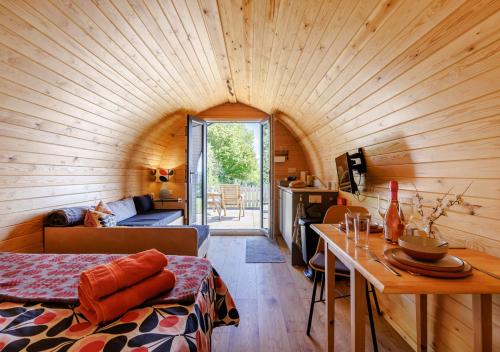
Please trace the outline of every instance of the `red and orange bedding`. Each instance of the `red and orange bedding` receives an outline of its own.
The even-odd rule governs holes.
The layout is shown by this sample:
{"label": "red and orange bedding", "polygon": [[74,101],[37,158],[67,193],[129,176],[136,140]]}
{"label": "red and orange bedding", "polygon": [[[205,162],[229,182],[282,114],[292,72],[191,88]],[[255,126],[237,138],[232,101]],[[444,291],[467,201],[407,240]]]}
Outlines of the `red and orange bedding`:
{"label": "red and orange bedding", "polygon": [[0,305],[0,351],[206,351],[210,350],[212,329],[219,325],[236,325],[240,322],[238,312],[225,284],[207,260],[194,257],[168,256],[168,268],[176,273],[177,281],[173,290],[137,308],[131,310],[116,320],[99,325],[91,324],[78,312],[77,276],[86,268],[109,262],[120,257],[119,255],[69,255],[0,253],[0,296],[3,301]]}

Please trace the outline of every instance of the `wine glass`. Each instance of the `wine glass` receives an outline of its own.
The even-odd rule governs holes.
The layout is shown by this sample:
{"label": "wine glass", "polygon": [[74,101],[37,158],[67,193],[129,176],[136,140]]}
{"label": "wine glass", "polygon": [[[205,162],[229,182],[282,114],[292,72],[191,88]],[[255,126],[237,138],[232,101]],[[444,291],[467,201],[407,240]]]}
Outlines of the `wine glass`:
{"label": "wine glass", "polygon": [[[387,210],[387,206],[384,210],[381,206],[381,199],[380,194],[377,194],[377,209],[378,213],[382,219],[382,221],[385,217],[386,212]],[[388,200],[384,199],[383,199],[387,204],[388,202]]]}
{"label": "wine glass", "polygon": [[404,227],[404,234],[407,234],[409,226],[413,223],[414,218],[416,211],[416,205],[413,198],[412,198],[406,197],[408,198],[400,198],[399,201],[399,211],[402,223],[403,223]]}

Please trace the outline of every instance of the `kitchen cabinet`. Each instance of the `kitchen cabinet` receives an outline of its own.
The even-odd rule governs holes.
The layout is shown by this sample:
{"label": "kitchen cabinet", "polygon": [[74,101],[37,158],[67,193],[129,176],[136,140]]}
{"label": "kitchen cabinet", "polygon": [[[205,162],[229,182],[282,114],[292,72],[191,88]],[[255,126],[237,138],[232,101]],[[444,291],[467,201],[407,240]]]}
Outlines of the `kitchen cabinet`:
{"label": "kitchen cabinet", "polygon": [[291,189],[287,187],[279,186],[279,230],[283,239],[291,253],[292,265],[305,265],[302,259],[302,255],[300,246],[293,242],[293,226],[297,211],[297,207],[301,197],[305,208],[310,217],[315,217],[322,216],[328,207],[336,203],[337,192],[331,190],[312,187]]}

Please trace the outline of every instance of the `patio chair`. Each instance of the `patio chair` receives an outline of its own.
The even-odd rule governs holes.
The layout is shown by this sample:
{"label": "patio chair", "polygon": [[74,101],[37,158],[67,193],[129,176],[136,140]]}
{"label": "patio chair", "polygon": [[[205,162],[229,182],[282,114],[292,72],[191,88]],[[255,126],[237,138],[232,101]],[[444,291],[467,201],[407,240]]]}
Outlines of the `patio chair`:
{"label": "patio chair", "polygon": [[238,210],[238,220],[240,220],[242,215],[245,216],[244,197],[240,190],[240,185],[236,184],[220,184],[221,200],[221,207],[224,211],[224,216],[226,216],[226,206],[236,206]]}
{"label": "patio chair", "polygon": [[207,192],[207,205],[208,207],[212,207],[212,210],[216,212],[218,215],[219,221],[221,221],[221,212],[222,214],[221,206],[221,194],[217,192]]}

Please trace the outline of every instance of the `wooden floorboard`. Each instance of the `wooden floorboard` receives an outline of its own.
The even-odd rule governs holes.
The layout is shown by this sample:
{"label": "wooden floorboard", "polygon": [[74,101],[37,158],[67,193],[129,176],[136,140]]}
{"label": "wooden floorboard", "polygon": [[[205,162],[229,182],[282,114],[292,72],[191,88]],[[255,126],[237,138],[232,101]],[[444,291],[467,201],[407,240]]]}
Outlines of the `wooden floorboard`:
{"label": "wooden floorboard", "polygon": [[[241,322],[239,327],[219,327],[214,330],[212,345],[214,352],[245,352],[324,351],[324,304],[320,303],[316,304],[312,326],[311,337],[305,336],[310,298],[313,284],[302,275],[302,268],[294,267],[290,264],[290,256],[287,248],[281,240],[278,242],[287,262],[283,263],[245,263],[245,236],[212,236],[208,256],[214,266],[228,286],[240,313]],[[379,351],[412,351],[411,347],[398,335],[382,317],[376,317],[376,323]],[[337,299],[336,304],[336,323],[335,346],[337,351],[349,351],[349,299]],[[368,324],[366,330],[366,351],[372,351],[371,339]],[[347,282],[341,282],[340,287],[344,292],[348,292]]]}

